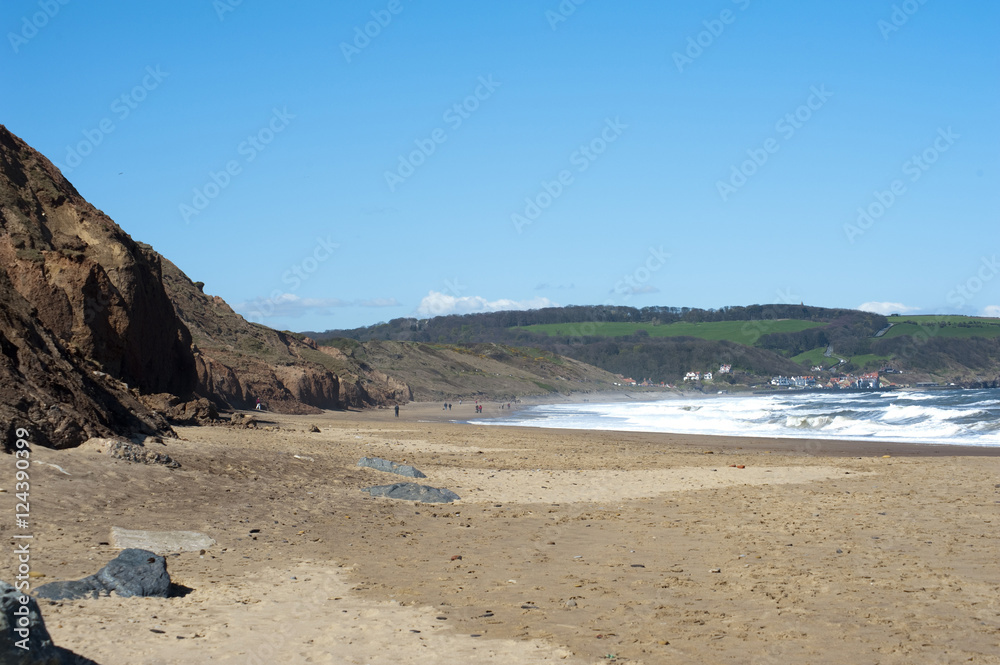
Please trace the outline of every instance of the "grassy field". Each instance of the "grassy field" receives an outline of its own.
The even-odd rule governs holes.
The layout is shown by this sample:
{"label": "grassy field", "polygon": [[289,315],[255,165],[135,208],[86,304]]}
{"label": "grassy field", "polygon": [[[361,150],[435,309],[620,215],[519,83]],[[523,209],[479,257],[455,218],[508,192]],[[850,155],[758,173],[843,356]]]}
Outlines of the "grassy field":
{"label": "grassy field", "polygon": [[887,356],[883,356],[872,354],[865,354],[846,358],[858,368],[865,370],[875,370],[880,368],[891,362],[891,358]]}
{"label": "grassy field", "polygon": [[882,337],[887,338],[899,337],[906,335],[928,334],[937,337],[958,338],[981,337],[993,338],[1000,337],[1000,319],[943,315],[890,317],[890,322],[896,324]]}
{"label": "grassy field", "polygon": [[850,356],[839,355],[835,352],[831,358],[824,357],[825,347],[820,347],[792,357],[791,360],[802,364],[806,364],[810,367],[820,365],[829,369],[837,364],[840,357],[852,363],[856,368],[865,369],[878,369],[891,362],[891,357],[869,354]]}
{"label": "grassy field", "polygon": [[809,367],[820,365],[824,367],[828,367],[839,362],[836,356],[828,358],[823,355],[827,347],[820,347],[794,356],[790,359],[801,364],[808,364]]}
{"label": "grassy field", "polygon": [[818,322],[788,319],[772,321],[732,321],[705,323],[689,323],[683,322],[661,325],[655,325],[651,323],[629,323],[625,322],[603,323],[542,324],[522,327],[518,329],[555,336],[587,336],[622,337],[631,335],[641,330],[648,332],[650,337],[669,337],[686,336],[715,341],[724,340],[749,345],[754,344],[761,335],[780,332],[797,332],[826,324]]}

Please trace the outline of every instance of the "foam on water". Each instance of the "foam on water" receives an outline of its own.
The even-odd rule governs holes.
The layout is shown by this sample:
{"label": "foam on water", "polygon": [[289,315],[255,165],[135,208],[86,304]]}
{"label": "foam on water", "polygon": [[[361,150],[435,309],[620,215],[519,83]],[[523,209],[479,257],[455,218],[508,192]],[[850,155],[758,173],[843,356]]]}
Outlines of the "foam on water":
{"label": "foam on water", "polygon": [[503,419],[474,422],[485,425],[528,426],[561,428],[796,438],[840,439],[993,446],[1000,446],[1000,389],[924,392],[862,393],[782,393],[758,396],[727,396],[696,398],[675,398],[658,401],[599,404],[566,404],[533,406]]}

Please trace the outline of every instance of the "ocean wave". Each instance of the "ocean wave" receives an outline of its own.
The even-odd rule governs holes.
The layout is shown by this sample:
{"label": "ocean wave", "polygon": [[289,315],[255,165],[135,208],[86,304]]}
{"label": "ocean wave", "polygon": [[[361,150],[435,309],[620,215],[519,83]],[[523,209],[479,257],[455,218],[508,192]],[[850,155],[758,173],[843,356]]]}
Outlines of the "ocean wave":
{"label": "ocean wave", "polygon": [[801,429],[820,429],[832,423],[834,418],[827,416],[788,416],[785,420],[785,426],[790,428]]}
{"label": "ocean wave", "polygon": [[1000,399],[995,398],[1000,391],[954,391],[930,393],[891,394],[891,400],[879,393],[770,395],[766,396],[730,396],[670,399],[661,401],[601,404],[554,405],[533,407],[491,424],[540,426],[544,427],[788,438],[839,439],[1000,446]]}

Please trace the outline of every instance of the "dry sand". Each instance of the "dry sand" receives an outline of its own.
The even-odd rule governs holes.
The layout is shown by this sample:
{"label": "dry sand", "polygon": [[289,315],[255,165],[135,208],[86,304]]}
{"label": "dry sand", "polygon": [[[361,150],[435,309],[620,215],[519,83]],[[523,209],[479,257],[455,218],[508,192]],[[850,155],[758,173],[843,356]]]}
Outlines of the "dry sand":
{"label": "dry sand", "polygon": [[[397,420],[389,409],[305,417],[263,415],[274,431],[234,430],[224,427],[180,428],[181,438],[158,447],[182,463],[180,470],[130,464],[86,451],[33,450],[31,508],[33,584],[84,577],[114,558],[110,528],[203,531],[218,542],[206,551],[167,556],[172,579],[190,590],[171,599],[109,598],[40,605],[55,643],[106,665],[214,663],[775,663],[1000,663],[1000,451],[939,446],[907,446],[473,426],[431,421],[472,416],[471,404],[446,413],[437,405],[407,406]],[[414,465],[429,475],[422,483],[455,490],[463,499],[455,504],[431,505],[368,497],[360,488],[408,479],[355,466],[365,454]],[[0,502],[8,542],[14,531],[13,462],[9,462]],[[0,560],[0,579],[14,581],[15,556]]]}

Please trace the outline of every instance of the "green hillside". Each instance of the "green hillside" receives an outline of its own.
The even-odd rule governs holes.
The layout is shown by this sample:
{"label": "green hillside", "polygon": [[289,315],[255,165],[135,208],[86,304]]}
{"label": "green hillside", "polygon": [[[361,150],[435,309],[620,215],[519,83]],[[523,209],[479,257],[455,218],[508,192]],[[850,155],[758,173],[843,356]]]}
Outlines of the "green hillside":
{"label": "green hillside", "polygon": [[890,322],[894,324],[891,329],[882,337],[888,339],[910,335],[928,335],[945,338],[970,338],[974,337],[993,338],[1000,337],[1000,319],[957,316],[935,315],[891,317]]}
{"label": "green hillside", "polygon": [[[452,345],[501,344],[511,349],[530,347],[558,356],[572,358],[613,373],[642,380],[680,384],[687,371],[716,371],[722,365],[731,365],[732,371],[715,379],[716,383],[753,386],[768,382],[772,375],[818,374],[810,368],[819,365],[838,373],[869,371],[891,366],[895,383],[944,382],[973,386],[1000,384],[1000,319],[937,315],[887,317],[857,310],[821,308],[799,304],[771,304],[727,307],[710,310],[681,307],[574,306],[394,320],[366,328],[309,334],[320,341],[343,338]],[[824,353],[832,348],[831,358]]]}
{"label": "green hillside", "polygon": [[698,323],[680,322],[667,324],[614,322],[570,323],[542,324],[516,327],[515,329],[552,336],[568,336],[627,337],[644,330],[651,337],[679,337],[683,336],[712,341],[728,341],[752,346],[763,334],[778,333],[793,333],[825,325],[821,322],[788,319],[769,321],[729,321]]}

